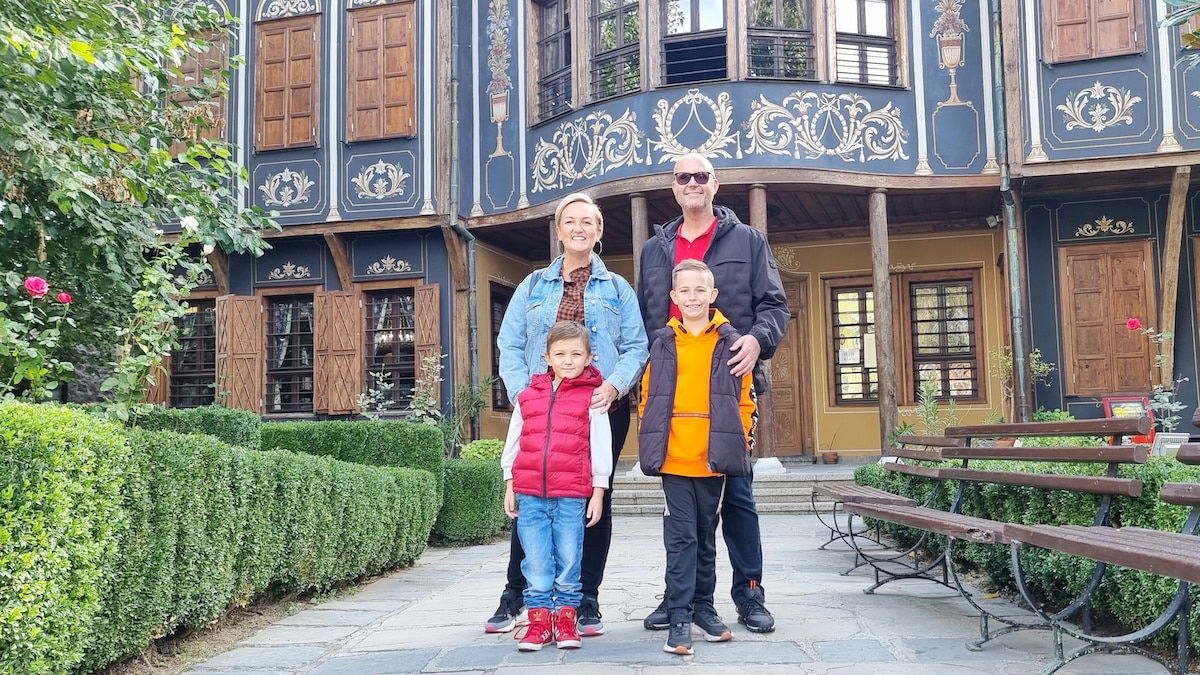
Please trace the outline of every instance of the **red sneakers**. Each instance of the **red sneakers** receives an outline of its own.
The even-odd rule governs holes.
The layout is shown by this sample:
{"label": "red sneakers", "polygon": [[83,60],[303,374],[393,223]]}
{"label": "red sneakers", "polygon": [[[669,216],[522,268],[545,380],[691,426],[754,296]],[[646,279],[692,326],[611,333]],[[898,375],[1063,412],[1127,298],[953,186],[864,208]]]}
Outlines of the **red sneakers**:
{"label": "red sneakers", "polygon": [[556,612],[553,619],[554,627],[554,635],[557,648],[562,649],[575,649],[581,647],[582,641],[577,628],[577,609],[572,607],[563,607]]}
{"label": "red sneakers", "polygon": [[[534,608],[528,610],[529,623],[523,635],[519,634],[515,636],[518,640],[518,650],[523,651],[539,651],[546,645],[551,644],[554,640],[554,617],[548,608]],[[572,609],[572,618],[574,614]]]}

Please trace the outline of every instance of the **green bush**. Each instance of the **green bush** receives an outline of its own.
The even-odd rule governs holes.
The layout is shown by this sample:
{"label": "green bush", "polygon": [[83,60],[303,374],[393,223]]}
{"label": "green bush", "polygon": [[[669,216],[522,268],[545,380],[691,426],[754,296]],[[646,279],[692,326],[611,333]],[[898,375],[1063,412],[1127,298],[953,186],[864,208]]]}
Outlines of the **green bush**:
{"label": "green bush", "polygon": [[[1099,497],[1086,494],[989,484],[968,487],[962,512],[999,521],[1029,524],[1092,524]],[[1123,466],[1121,476],[1143,481],[1143,496],[1136,498],[1120,497],[1114,501],[1113,522],[1124,527],[1139,527],[1179,533],[1188,512],[1185,508],[1162,503],[1157,496],[1163,482],[1200,482],[1200,467],[1184,465],[1169,457],[1152,457],[1147,464]],[[1166,608],[1176,592],[1178,582],[1127,568],[1110,567],[1091,604],[1097,615],[1134,629],[1146,626]],[[1027,546],[1022,554],[1022,565],[1031,590],[1052,606],[1064,606],[1087,586],[1096,563],[1088,559]],[[996,588],[1015,592],[1007,547],[959,542],[955,544],[955,562],[982,570]],[[1063,474],[1104,475],[1105,465],[998,462],[972,462],[972,468]],[[855,471],[856,482],[901,494],[906,478],[879,465],[864,465]],[[885,523],[884,530],[901,542],[913,543],[920,536],[917,530]],[[957,486],[953,481],[946,481],[933,507],[947,511]],[[1200,603],[1192,603],[1192,645],[1200,650]],[[914,478],[916,500],[928,495],[933,482]],[[1169,633],[1158,636],[1163,644],[1174,641]]]}
{"label": "green bush", "polygon": [[304,453],[331,457],[339,460],[369,465],[423,469],[432,473],[441,481],[444,456],[441,433],[433,426],[397,421],[324,421],[320,422],[277,422],[264,424],[262,428],[262,449],[283,449]]}
{"label": "green bush", "polygon": [[463,447],[460,453],[460,457],[464,459],[475,459],[482,460],[497,461],[501,458],[503,451],[504,441],[497,439],[479,439],[469,443]]}
{"label": "green bush", "polygon": [[498,463],[492,460],[458,459],[446,462],[443,503],[432,534],[438,541],[461,543],[475,543],[486,540],[503,530],[509,521],[504,509],[505,482]]}
{"label": "green bush", "polygon": [[0,405],[0,673],[55,673],[69,670],[82,658],[83,646],[80,636],[88,634],[98,602],[97,585],[102,564],[112,557],[117,531],[122,524],[121,491],[131,454],[121,429],[79,410],[5,402]]}
{"label": "green bush", "polygon": [[249,411],[214,405],[194,408],[165,408],[154,406],[148,407],[138,417],[136,425],[144,429],[206,434],[214,436],[228,444],[256,450],[260,448],[262,437],[262,422],[258,415]]}

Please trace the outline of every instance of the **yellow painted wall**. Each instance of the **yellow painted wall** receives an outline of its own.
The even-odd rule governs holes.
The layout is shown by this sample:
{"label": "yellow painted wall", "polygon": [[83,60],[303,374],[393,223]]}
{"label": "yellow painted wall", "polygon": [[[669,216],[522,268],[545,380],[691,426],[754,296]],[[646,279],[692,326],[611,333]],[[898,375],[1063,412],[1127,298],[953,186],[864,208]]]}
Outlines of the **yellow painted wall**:
{"label": "yellow painted wall", "polygon": [[[813,384],[806,403],[812,406],[818,452],[829,448],[846,454],[878,454],[880,445],[877,407],[835,406],[831,400],[829,379],[830,339],[828,335],[829,300],[824,279],[871,274],[870,244],[868,239],[848,239],[773,246],[783,275],[792,278],[806,278],[809,302],[808,330],[811,353],[806,356]],[[912,272],[975,268],[981,271],[981,287],[978,291],[983,344],[979,345],[981,376],[987,378],[984,387],[986,401],[981,403],[960,403],[957,407],[960,424],[982,423],[989,414],[1002,411],[999,382],[989,374],[987,351],[1007,342],[1004,321],[1003,278],[996,264],[1002,249],[1002,240],[997,230],[915,235],[891,238],[890,259],[894,270]],[[918,424],[913,412],[902,407],[900,419]]]}

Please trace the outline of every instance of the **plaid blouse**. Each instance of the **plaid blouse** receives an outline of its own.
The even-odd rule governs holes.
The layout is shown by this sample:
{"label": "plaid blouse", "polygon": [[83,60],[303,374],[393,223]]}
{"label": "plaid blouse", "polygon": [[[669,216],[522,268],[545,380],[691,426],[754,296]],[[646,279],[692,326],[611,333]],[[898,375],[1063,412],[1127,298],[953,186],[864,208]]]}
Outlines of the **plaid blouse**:
{"label": "plaid blouse", "polygon": [[568,320],[583,323],[585,319],[584,296],[584,290],[590,278],[591,270],[591,265],[585,265],[569,272],[569,278],[564,279],[563,296],[557,312],[556,321]]}

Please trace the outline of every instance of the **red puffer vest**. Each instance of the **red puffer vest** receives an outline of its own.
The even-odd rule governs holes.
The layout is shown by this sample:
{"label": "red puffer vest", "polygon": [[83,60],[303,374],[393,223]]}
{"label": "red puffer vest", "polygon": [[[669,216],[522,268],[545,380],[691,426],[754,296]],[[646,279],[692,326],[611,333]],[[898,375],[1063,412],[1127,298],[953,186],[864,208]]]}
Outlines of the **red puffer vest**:
{"label": "red puffer vest", "polygon": [[589,364],[578,377],[563,380],[556,391],[553,386],[553,374],[549,372],[533,376],[529,386],[517,396],[523,423],[518,452],[512,468],[514,492],[544,497],[590,497],[593,491],[590,446],[590,421],[589,406],[594,389],[603,382],[598,370]]}

